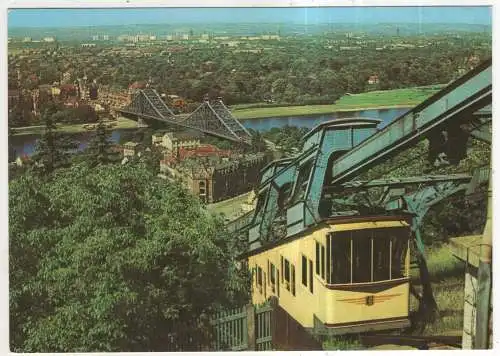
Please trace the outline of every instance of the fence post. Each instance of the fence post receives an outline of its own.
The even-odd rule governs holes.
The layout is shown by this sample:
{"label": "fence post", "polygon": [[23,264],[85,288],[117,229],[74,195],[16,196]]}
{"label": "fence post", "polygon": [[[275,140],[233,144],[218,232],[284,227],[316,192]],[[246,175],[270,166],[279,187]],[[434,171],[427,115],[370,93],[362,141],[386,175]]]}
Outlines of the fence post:
{"label": "fence post", "polygon": [[247,322],[248,343],[248,347],[247,349],[251,351],[255,351],[256,349],[256,340],[255,319],[256,317],[255,313],[255,309],[253,305],[254,304],[249,304],[246,306]]}

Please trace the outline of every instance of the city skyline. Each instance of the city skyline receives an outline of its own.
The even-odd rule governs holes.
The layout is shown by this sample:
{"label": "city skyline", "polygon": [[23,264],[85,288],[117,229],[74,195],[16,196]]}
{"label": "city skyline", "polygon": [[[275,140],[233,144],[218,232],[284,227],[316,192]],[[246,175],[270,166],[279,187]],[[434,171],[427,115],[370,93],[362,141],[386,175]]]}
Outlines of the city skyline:
{"label": "city skyline", "polygon": [[152,24],[187,24],[220,23],[292,23],[310,25],[330,23],[353,23],[366,24],[389,23],[437,23],[484,25],[490,26],[492,19],[492,10],[490,6],[480,6],[440,7],[342,7],[320,8],[144,8],[68,9],[10,9],[8,15],[8,28],[52,28],[129,25]]}

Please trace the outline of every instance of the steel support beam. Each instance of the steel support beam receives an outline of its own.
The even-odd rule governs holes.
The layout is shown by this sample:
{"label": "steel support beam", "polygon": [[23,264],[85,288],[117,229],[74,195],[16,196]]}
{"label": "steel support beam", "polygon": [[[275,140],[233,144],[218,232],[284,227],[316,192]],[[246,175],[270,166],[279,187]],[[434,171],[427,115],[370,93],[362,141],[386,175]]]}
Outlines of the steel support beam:
{"label": "steel support beam", "polygon": [[461,120],[465,117],[472,117],[473,113],[491,104],[492,86],[492,72],[491,59],[453,83],[449,86],[405,114],[365,141],[336,160],[332,167],[332,179],[330,184],[337,184],[342,183],[381,162],[393,155],[406,149],[423,138],[434,129],[455,120]]}

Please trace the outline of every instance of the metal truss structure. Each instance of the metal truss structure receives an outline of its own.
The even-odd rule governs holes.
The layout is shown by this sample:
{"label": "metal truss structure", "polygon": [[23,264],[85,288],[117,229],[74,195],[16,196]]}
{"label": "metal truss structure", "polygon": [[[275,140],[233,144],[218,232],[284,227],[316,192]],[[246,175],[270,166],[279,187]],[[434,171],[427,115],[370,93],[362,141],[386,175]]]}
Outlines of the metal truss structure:
{"label": "metal truss structure", "polygon": [[[353,209],[344,210],[340,204],[331,204],[345,198],[345,190],[356,188],[356,178],[373,167],[415,146],[419,141],[427,139],[438,154],[446,154],[451,157],[450,162],[457,163],[467,154],[465,147],[469,136],[475,137],[485,142],[491,142],[492,65],[490,59],[398,118],[381,130],[377,130],[377,121],[372,119],[343,119],[321,124],[305,136],[302,151],[294,157],[273,162],[263,170],[256,209],[252,220],[248,219],[246,231],[251,250],[258,248],[281,236],[270,236],[273,224],[284,218],[285,233],[283,237],[290,237],[331,216],[344,215]],[[393,180],[388,179],[362,183],[363,185],[385,187],[393,195],[405,196],[406,190],[397,191],[396,187],[406,184],[436,186],[452,181],[471,179],[455,175],[446,177],[423,175],[417,178]],[[465,155],[453,157],[457,152]],[[421,199],[423,195],[416,195],[415,199]],[[345,206],[352,206],[346,199]]]}
{"label": "metal truss structure", "polygon": [[203,103],[192,113],[186,119],[175,115],[172,111],[165,103],[154,89],[150,88],[146,88],[135,93],[130,104],[115,111],[125,115],[134,117],[140,120],[154,120],[186,129],[196,130],[211,135],[239,143],[250,144],[251,140],[251,135],[237,119],[232,115],[230,111],[224,104],[220,98],[211,104],[208,100]]}
{"label": "metal truss structure", "polygon": [[198,129],[203,132],[207,133],[236,142],[250,143],[251,139],[251,135],[238,120],[234,118],[229,110],[223,103],[221,99],[219,99],[213,103],[211,103],[207,100],[203,103],[185,119],[181,121],[183,125]]}

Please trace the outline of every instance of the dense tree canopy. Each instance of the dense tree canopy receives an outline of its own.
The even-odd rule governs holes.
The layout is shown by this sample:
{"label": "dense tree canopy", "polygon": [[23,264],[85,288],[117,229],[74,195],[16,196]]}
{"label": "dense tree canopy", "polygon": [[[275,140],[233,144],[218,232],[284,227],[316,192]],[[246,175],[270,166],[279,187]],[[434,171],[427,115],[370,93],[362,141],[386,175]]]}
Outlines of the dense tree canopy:
{"label": "dense tree canopy", "polygon": [[50,183],[28,172],[9,184],[10,256],[10,316],[11,350],[29,352],[122,351],[159,351],[167,349],[169,334],[182,324],[195,328],[200,316],[208,314],[221,305],[227,307],[247,301],[246,273],[237,269],[233,258],[239,250],[226,233],[221,219],[209,214],[197,199],[175,184],[169,184],[159,180],[141,163],[122,165],[98,166],[92,169],[83,164],[55,171]]}

